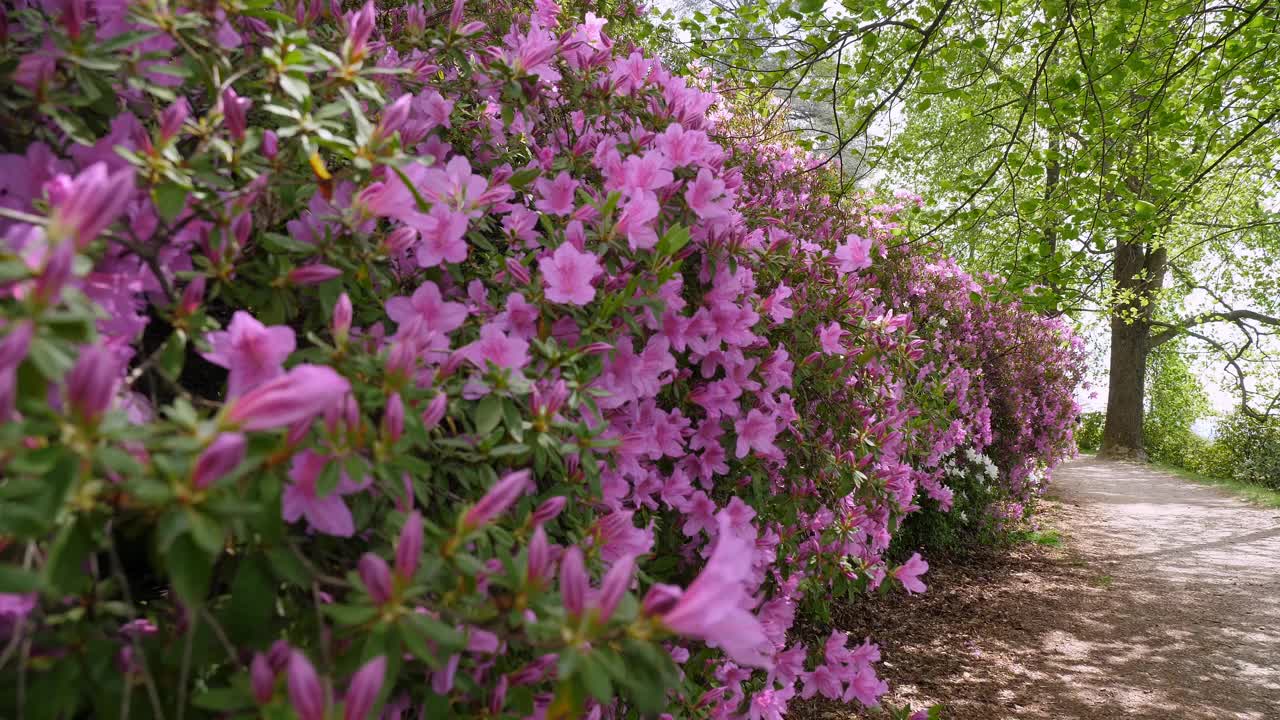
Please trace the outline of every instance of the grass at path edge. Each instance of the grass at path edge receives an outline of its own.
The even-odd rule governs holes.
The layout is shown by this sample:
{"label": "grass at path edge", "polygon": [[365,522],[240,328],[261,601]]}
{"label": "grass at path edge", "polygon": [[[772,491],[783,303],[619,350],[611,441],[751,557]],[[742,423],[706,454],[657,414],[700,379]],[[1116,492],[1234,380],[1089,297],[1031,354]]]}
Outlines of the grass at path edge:
{"label": "grass at path edge", "polygon": [[1207,476],[1174,466],[1162,463],[1153,463],[1154,466],[1179,477],[1199,484],[1217,487],[1232,493],[1255,505],[1270,508],[1280,508],[1280,490],[1241,481]]}

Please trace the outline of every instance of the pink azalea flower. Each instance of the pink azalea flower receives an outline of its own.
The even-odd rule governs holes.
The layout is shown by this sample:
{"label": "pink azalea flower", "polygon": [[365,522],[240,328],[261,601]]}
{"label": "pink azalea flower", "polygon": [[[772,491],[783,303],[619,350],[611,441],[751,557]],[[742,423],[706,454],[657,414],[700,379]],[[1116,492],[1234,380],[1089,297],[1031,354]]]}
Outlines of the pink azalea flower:
{"label": "pink azalea flower", "polygon": [[575,207],[575,193],[579,184],[568,172],[561,171],[553,181],[545,178],[538,178],[535,182],[535,188],[541,198],[535,202],[535,207],[540,211],[547,214],[561,216],[570,215]]}
{"label": "pink azalea flower", "polygon": [[684,196],[690,208],[701,218],[705,220],[714,220],[724,217],[729,214],[732,206],[732,198],[726,194],[726,187],[724,181],[717,179],[707,168],[701,168],[695,180],[690,183]]}
{"label": "pink azalea flower", "polygon": [[283,374],[283,362],[296,348],[295,332],[287,326],[266,326],[244,311],[235,311],[227,330],[208,333],[212,351],[202,354],[206,360],[229,370],[227,393],[227,398],[235,398],[256,387]]}
{"label": "pink azalea flower", "polygon": [[794,686],[790,685],[780,689],[766,688],[758,691],[753,695],[748,708],[747,717],[751,720],[782,720],[786,717],[788,701],[795,695]]}
{"label": "pink azalea flower", "polygon": [[73,179],[60,175],[51,183],[60,189],[56,196],[51,195],[52,213],[47,232],[51,238],[74,237],[76,248],[82,250],[119,216],[133,197],[134,171],[129,165],[112,173],[104,162],[96,162],[81,172]]}
{"label": "pink azalea flower", "polygon": [[426,215],[417,215],[415,219],[416,227],[421,235],[421,240],[415,249],[415,255],[420,267],[429,268],[446,263],[456,263],[464,261],[469,253],[465,238],[469,221],[466,213],[438,204]]}
{"label": "pink azalea flower", "polygon": [[631,250],[650,249],[658,243],[658,237],[651,223],[658,217],[659,207],[656,197],[649,191],[635,195],[624,203],[616,225],[616,230],[627,237]]}
{"label": "pink azalea flower", "polygon": [[872,243],[871,239],[861,237],[855,234],[851,234],[846,237],[846,242],[838,246],[835,251],[835,257],[838,269],[843,273],[849,273],[871,266],[870,250]]}
{"label": "pink azalea flower", "polygon": [[824,353],[828,354],[837,355],[843,354],[846,350],[841,341],[842,337],[848,333],[842,328],[838,322],[832,322],[826,326],[820,327],[819,332],[820,344]]}
{"label": "pink azalea flower", "polygon": [[340,479],[336,488],[323,497],[318,494],[316,483],[326,466],[335,460],[310,450],[306,450],[294,457],[289,474],[292,482],[285,487],[282,499],[282,514],[285,521],[293,523],[304,517],[313,531],[340,537],[351,537],[355,530],[353,517],[342,497],[362,490],[363,486],[352,483],[344,471],[340,472]]}
{"label": "pink azalea flower", "polygon": [[467,359],[477,366],[483,368],[489,363],[501,368],[520,369],[526,366],[529,361],[528,349],[529,343],[523,339],[509,335],[496,324],[492,322],[481,327],[480,338],[464,347],[462,351]]}
{"label": "pink azalea flower", "polygon": [[444,301],[442,294],[434,282],[426,281],[409,297],[399,296],[388,299],[385,304],[388,317],[398,324],[403,324],[415,317],[421,319],[426,330],[445,333],[451,332],[462,325],[468,314],[466,306],[461,303]]}
{"label": "pink azalea flower", "polygon": [[247,393],[230,406],[226,416],[226,425],[250,431],[258,431],[294,425],[312,418],[330,408],[351,391],[349,382],[329,367],[304,364],[294,368],[284,375],[267,382]]}
{"label": "pink azalea flower", "polygon": [[909,594],[922,593],[926,591],[926,586],[918,577],[928,571],[928,563],[922,559],[919,553],[914,553],[908,561],[893,571],[893,575],[903,586]]}
{"label": "pink azalea flower", "polygon": [[539,268],[546,284],[546,297],[553,302],[586,305],[595,297],[596,292],[592,284],[593,279],[603,272],[603,268],[597,256],[591,253],[580,251],[568,242],[558,247],[552,255],[539,259]]}
{"label": "pink azalea flower", "polygon": [[777,432],[777,424],[774,418],[761,412],[753,407],[746,416],[735,421],[735,431],[737,435],[735,455],[738,459],[746,456],[751,449],[767,457],[778,456],[780,452],[773,442]]}
{"label": "pink azalea flower", "polygon": [[652,614],[657,614],[663,625],[677,634],[700,639],[718,646],[735,662],[749,666],[767,668],[772,666],[771,649],[761,621],[748,610],[755,603],[745,588],[751,576],[754,559],[754,538],[748,538],[734,532],[728,515],[720,514],[717,542],[709,560],[701,572],[683,592],[670,586],[654,585],[645,599],[646,609]]}
{"label": "pink azalea flower", "polygon": [[843,697],[845,703],[855,698],[864,705],[870,707],[876,706],[879,701],[879,697],[888,691],[888,684],[878,678],[873,668],[869,667],[864,667],[853,677],[848,686]]}

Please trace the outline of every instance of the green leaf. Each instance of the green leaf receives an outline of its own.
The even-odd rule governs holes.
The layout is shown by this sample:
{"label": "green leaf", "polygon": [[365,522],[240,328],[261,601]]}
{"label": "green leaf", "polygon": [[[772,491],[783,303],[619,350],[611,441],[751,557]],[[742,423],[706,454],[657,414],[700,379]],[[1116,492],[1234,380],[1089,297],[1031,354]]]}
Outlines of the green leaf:
{"label": "green leaf", "polygon": [[658,254],[663,257],[668,257],[677,253],[688,244],[690,237],[688,228],[683,225],[675,225],[668,230],[659,241],[658,246]]}
{"label": "green leaf", "polygon": [[272,570],[279,579],[293,584],[297,586],[307,586],[311,581],[311,573],[303,563],[289,550],[285,548],[274,548],[267,551],[266,555]]}
{"label": "green leaf", "polygon": [[253,697],[245,688],[231,687],[229,688],[216,688],[196,696],[192,700],[193,705],[202,709],[225,713],[251,707],[254,703]]}
{"label": "green leaf", "polygon": [[361,625],[374,619],[378,613],[377,608],[365,605],[349,605],[329,604],[322,607],[324,613],[335,620],[341,626],[354,626]]}
{"label": "green leaf", "polygon": [[507,182],[512,188],[517,190],[521,189],[540,176],[540,171],[536,168],[527,168],[514,172]]}
{"label": "green leaf", "polygon": [[92,540],[87,528],[77,522],[61,528],[51,548],[45,569],[47,583],[52,590],[65,594],[73,594],[88,580],[82,568],[85,559],[92,547]]}
{"label": "green leaf", "polygon": [[36,573],[11,565],[0,565],[0,593],[17,594],[35,592],[41,589],[42,585],[41,578]]}
{"label": "green leaf", "polygon": [[233,638],[254,639],[268,623],[275,608],[275,592],[274,583],[266,563],[259,553],[244,555],[230,589],[230,603],[225,611],[226,619],[225,625],[228,632]]}
{"label": "green leaf", "polygon": [[591,653],[584,656],[579,664],[578,675],[581,679],[586,690],[594,697],[601,702],[608,702],[613,696],[613,687],[606,667],[595,657],[597,653]]}
{"label": "green leaf", "polygon": [[491,394],[484,397],[477,405],[475,413],[475,421],[477,432],[482,435],[487,435],[496,427],[502,418],[502,399],[496,395]]}
{"label": "green leaf", "polygon": [[171,379],[176,379],[180,376],[185,363],[187,343],[187,337],[184,331],[177,330],[167,339],[156,360],[156,366],[163,374]]}
{"label": "green leaf", "polygon": [[224,543],[224,531],[217,521],[205,514],[194,509],[188,509],[188,522],[192,537],[201,548],[213,556],[222,551]]}
{"label": "green leaf", "polygon": [[189,535],[182,535],[175,539],[169,548],[168,552],[163,555],[170,580],[183,602],[192,607],[197,607],[203,604],[211,583],[214,560],[213,556],[204,552]]}
{"label": "green leaf", "polygon": [[174,183],[164,183],[154,187],[151,194],[158,213],[167,222],[172,222],[184,209],[189,190]]}

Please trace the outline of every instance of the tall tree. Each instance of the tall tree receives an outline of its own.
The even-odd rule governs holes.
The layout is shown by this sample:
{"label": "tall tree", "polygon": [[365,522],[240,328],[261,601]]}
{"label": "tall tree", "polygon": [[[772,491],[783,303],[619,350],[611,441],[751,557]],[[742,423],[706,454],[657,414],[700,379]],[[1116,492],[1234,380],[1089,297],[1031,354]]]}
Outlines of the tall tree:
{"label": "tall tree", "polygon": [[[781,113],[805,103],[807,123],[793,121],[789,128],[828,150],[830,162],[843,163],[849,148],[857,148],[863,172],[847,175],[850,188],[871,168],[926,195],[932,204],[917,220],[914,237],[939,239],[978,268],[1001,272],[1046,313],[1103,313],[1110,330],[1109,392],[1103,451],[1113,456],[1142,455],[1147,356],[1165,342],[1184,336],[1216,352],[1237,375],[1243,409],[1257,415],[1276,407],[1274,397],[1255,407],[1243,368],[1267,351],[1271,327],[1280,324],[1271,270],[1280,265],[1279,217],[1260,200],[1269,194],[1280,145],[1280,93],[1273,68],[1280,67],[1280,6],[1267,0],[1242,4],[1187,0],[877,0],[845,3],[839,12],[824,2],[803,0],[694,12],[685,22],[689,51],[718,70],[724,80],[771,98]],[[826,108],[825,122],[813,123],[813,107]],[[1183,317],[1157,309],[1186,307]]]}

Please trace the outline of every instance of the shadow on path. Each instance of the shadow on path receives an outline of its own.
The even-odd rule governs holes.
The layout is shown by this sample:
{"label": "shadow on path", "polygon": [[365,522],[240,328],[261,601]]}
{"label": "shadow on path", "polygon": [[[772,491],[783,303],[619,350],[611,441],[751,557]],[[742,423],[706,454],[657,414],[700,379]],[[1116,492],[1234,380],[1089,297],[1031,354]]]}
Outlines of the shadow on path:
{"label": "shadow on path", "polygon": [[1212,488],[1195,485],[1145,466],[1086,458],[1062,466],[1056,473],[1045,522],[1066,536],[1064,548],[1024,547],[982,562],[935,563],[927,577],[930,592],[912,599],[898,596],[857,608],[845,626],[857,634],[875,634],[883,649],[885,674],[894,687],[891,702],[944,703],[944,717],[959,720],[1045,719],[1050,720],[1280,720],[1280,511],[1256,508]]}

